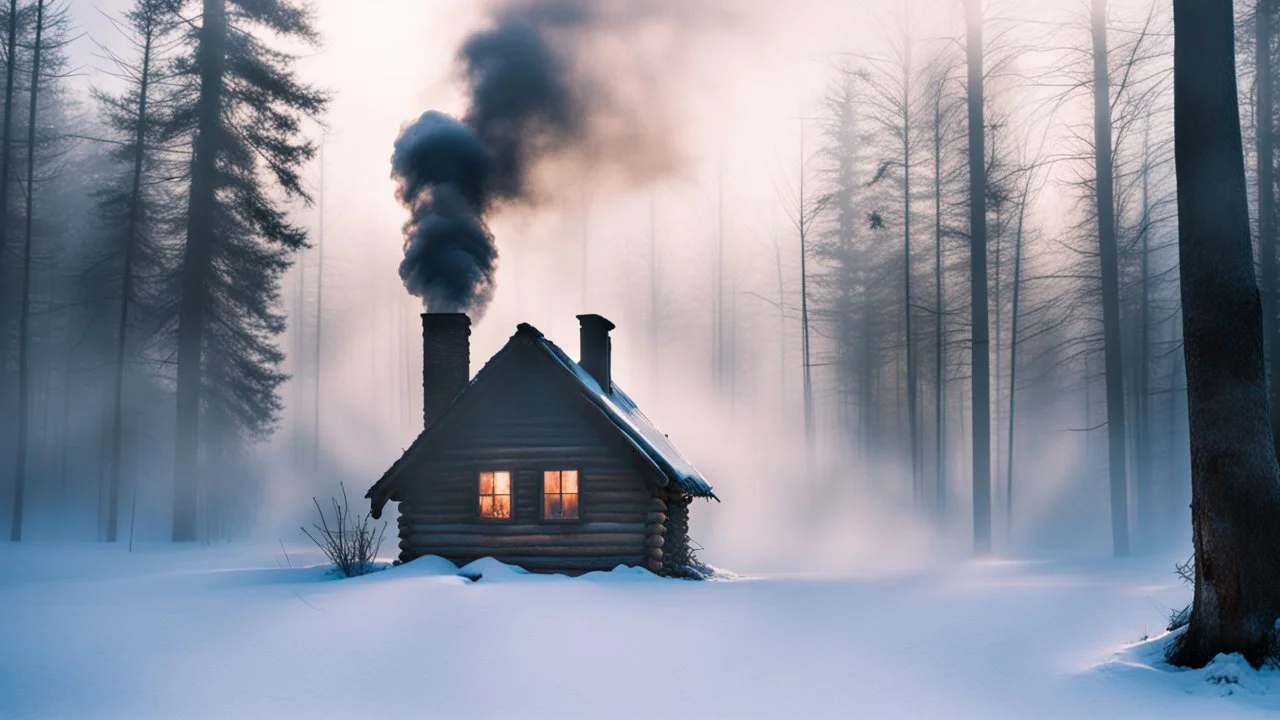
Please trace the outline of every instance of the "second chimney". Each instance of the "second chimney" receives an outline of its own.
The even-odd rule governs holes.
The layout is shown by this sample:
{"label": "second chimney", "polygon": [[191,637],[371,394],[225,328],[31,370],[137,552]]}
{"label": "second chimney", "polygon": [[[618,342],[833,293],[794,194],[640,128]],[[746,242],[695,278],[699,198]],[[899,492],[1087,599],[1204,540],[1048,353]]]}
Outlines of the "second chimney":
{"label": "second chimney", "polygon": [[423,313],[423,382],[424,392],[423,403],[424,429],[430,426],[467,385],[470,379],[469,366],[469,350],[470,318],[464,313]]}
{"label": "second chimney", "polygon": [[609,333],[616,325],[598,314],[584,314],[576,316],[580,322],[580,366],[595,379],[605,393],[612,393],[611,370],[611,340]]}

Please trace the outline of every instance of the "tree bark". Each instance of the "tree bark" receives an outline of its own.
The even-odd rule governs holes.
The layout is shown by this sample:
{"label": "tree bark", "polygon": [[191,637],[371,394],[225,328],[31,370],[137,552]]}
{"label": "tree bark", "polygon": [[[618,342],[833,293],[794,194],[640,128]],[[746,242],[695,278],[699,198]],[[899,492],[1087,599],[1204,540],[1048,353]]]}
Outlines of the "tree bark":
{"label": "tree bark", "polygon": [[217,158],[220,141],[223,80],[227,26],[225,0],[204,0],[197,56],[199,64],[200,90],[187,226],[187,241],[184,249],[178,331],[177,406],[173,522],[173,541],[193,541],[197,539],[198,523],[200,425],[203,372],[202,351],[209,276],[212,271],[217,175]]}
{"label": "tree bark", "polygon": [[986,182],[984,128],[982,13],[981,0],[966,0],[967,21],[968,111],[968,148],[970,211],[971,344],[973,503],[974,550],[976,554],[989,554],[991,545],[990,369],[986,238]]}
{"label": "tree bark", "polygon": [[1262,308],[1255,280],[1235,76],[1233,7],[1231,0],[1174,0],[1175,41],[1174,65],[1175,162],[1177,174],[1180,268],[1192,476],[1192,519],[1195,554],[1194,600],[1189,625],[1170,653],[1172,662],[1200,667],[1220,653],[1240,652],[1255,667],[1275,653],[1275,624],[1280,611],[1280,477],[1269,414],[1262,340]]}
{"label": "tree bark", "polygon": [[1104,342],[1104,367],[1107,407],[1108,452],[1113,549],[1115,556],[1124,556],[1129,554],[1129,540],[1126,471],[1126,439],[1119,297],[1118,248],[1116,234],[1112,140],[1106,29],[1106,0],[1092,0],[1092,29],[1094,72],[1095,177],[1097,206],[1098,240],[1101,275]]}
{"label": "tree bark", "polygon": [[1274,445],[1280,454],[1280,350],[1277,346],[1280,320],[1280,298],[1277,294],[1277,256],[1275,230],[1274,133],[1274,84],[1271,49],[1273,34],[1273,0],[1258,0],[1255,9],[1256,108],[1255,114],[1258,197],[1258,236],[1261,276],[1260,288],[1263,314],[1264,348],[1268,358],[1269,376],[1269,403]]}

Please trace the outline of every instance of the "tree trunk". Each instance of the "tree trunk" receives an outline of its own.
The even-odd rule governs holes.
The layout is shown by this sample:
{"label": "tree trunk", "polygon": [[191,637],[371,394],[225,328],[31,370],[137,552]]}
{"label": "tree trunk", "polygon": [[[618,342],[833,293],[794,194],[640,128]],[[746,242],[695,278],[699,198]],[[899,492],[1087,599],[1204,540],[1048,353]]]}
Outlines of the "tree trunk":
{"label": "tree trunk", "polygon": [[1020,285],[1023,243],[1024,221],[1030,193],[1031,171],[1029,170],[1020,199],[1018,220],[1015,238],[1015,251],[1013,276],[1010,339],[1008,423],[1006,479],[1005,518],[1006,546],[1010,544],[1012,533],[1013,511],[1015,409],[1016,405],[1017,357],[1019,322]]}
{"label": "tree trunk", "polygon": [[1275,228],[1274,135],[1274,85],[1271,49],[1273,30],[1273,0],[1258,0],[1255,11],[1256,110],[1255,114],[1258,197],[1258,236],[1261,276],[1260,288],[1263,311],[1264,346],[1270,371],[1269,406],[1275,445],[1280,454],[1280,349],[1276,346],[1280,334],[1280,298],[1277,294],[1277,258]]}
{"label": "tree trunk", "polygon": [[935,263],[935,317],[934,321],[935,351],[935,497],[937,518],[940,524],[945,517],[946,511],[945,413],[945,399],[946,389],[943,320],[945,312],[943,284],[942,219],[942,129],[941,105],[942,89],[941,83],[934,99],[934,121],[933,134],[935,237],[934,259]]}
{"label": "tree trunk", "polygon": [[981,0],[967,0],[968,129],[969,141],[968,155],[970,208],[971,345],[973,502],[974,551],[978,554],[990,553],[991,541],[990,373],[986,247],[986,183],[984,129],[982,11]]}
{"label": "tree trunk", "polygon": [[15,483],[15,501],[11,531],[11,541],[21,540],[30,430],[30,327],[31,305],[31,275],[33,256],[33,188],[40,66],[44,20],[45,0],[37,0],[35,33],[33,48],[27,147],[25,226],[22,261],[21,301],[19,322],[18,371],[18,426]]}
{"label": "tree trunk", "polygon": [[108,497],[107,542],[115,542],[117,538],[121,483],[123,447],[125,359],[128,332],[129,312],[133,294],[134,264],[140,209],[143,168],[148,121],[148,97],[154,17],[149,15],[143,38],[143,54],[139,77],[139,106],[134,140],[135,144],[121,290],[120,314],[118,319],[114,387],[110,472]]}
{"label": "tree trunk", "polygon": [[1170,655],[1173,663],[1200,667],[1220,653],[1240,652],[1256,667],[1275,653],[1275,623],[1280,612],[1280,480],[1269,415],[1262,338],[1262,308],[1255,280],[1235,76],[1233,8],[1231,0],[1175,0],[1174,103],[1181,290],[1192,474],[1192,518],[1195,559],[1194,601],[1189,624]]}
{"label": "tree trunk", "polygon": [[911,49],[911,40],[909,30],[904,36],[902,72],[902,126],[903,196],[904,310],[907,383],[908,427],[909,450],[912,474],[913,495],[917,510],[923,507],[924,494],[923,481],[920,465],[921,456],[920,449],[918,410],[918,377],[915,352],[915,341],[912,324],[913,314],[911,285],[912,275],[911,234],[911,99],[910,95]]}
{"label": "tree trunk", "polygon": [[1129,553],[1129,541],[1126,472],[1126,442],[1118,267],[1118,252],[1114,200],[1114,185],[1106,27],[1106,0],[1092,0],[1092,28],[1094,71],[1095,176],[1097,203],[1098,241],[1101,272],[1104,341],[1104,371],[1106,388],[1111,512],[1114,555],[1123,557]]}
{"label": "tree trunk", "polygon": [[[17,70],[16,66],[18,9],[17,0],[9,0],[6,28],[7,35],[5,49],[6,66],[3,126],[3,131],[0,137],[0,195],[0,277],[5,277],[6,251],[8,244],[8,228],[9,208],[8,201],[12,156],[13,95]],[[7,338],[0,334],[0,348],[7,347]],[[0,361],[0,367],[7,367],[7,357]]]}
{"label": "tree trunk", "polygon": [[1135,407],[1135,459],[1138,533],[1147,550],[1151,550],[1155,536],[1153,479],[1151,469],[1151,446],[1150,335],[1150,245],[1151,223],[1149,186],[1150,160],[1147,128],[1144,133],[1141,199],[1142,204],[1140,266],[1140,296],[1135,385],[1136,402]]}
{"label": "tree trunk", "polygon": [[810,332],[807,291],[807,237],[809,209],[806,204],[804,189],[805,173],[805,162],[804,129],[802,124],[800,139],[800,172],[798,184],[799,206],[799,235],[800,245],[801,299],[803,375],[803,403],[806,446],[806,473],[811,475],[814,471],[816,463],[816,445],[810,353]]}
{"label": "tree trunk", "polygon": [[[8,239],[8,195],[12,149],[12,130],[13,98],[16,70],[16,60],[17,0],[10,0],[8,9],[6,51],[6,81],[3,126],[3,133],[0,137],[0,218],[0,273],[3,273]],[[11,540],[16,541],[21,539],[22,508],[24,503],[25,481],[15,478],[13,517],[11,528]],[[0,331],[0,349],[5,346],[3,338],[7,333]],[[19,447],[16,453],[25,455],[25,450]],[[25,458],[19,463],[25,464]]]}
{"label": "tree trunk", "polygon": [[209,278],[212,268],[217,177],[217,158],[221,132],[222,91],[227,27],[225,0],[204,0],[197,56],[200,78],[200,91],[187,225],[187,241],[184,249],[178,331],[177,406],[173,522],[173,541],[193,541],[197,539],[198,525],[200,423],[203,373],[202,352]]}

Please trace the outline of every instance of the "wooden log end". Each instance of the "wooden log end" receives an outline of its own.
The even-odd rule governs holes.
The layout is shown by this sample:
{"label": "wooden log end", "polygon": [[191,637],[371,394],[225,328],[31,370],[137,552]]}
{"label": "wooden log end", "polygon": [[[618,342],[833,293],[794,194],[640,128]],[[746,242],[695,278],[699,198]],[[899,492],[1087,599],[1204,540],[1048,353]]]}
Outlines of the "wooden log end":
{"label": "wooden log end", "polygon": [[649,536],[645,543],[649,547],[659,548],[663,546],[665,542],[663,536]]}
{"label": "wooden log end", "polygon": [[662,561],[664,557],[664,552],[661,548],[653,547],[648,549],[648,555],[649,559],[658,561]]}
{"label": "wooden log end", "polygon": [[651,559],[646,562],[646,568],[650,571],[656,574],[662,574],[663,566],[661,561]]}
{"label": "wooden log end", "polygon": [[667,523],[668,517],[664,512],[650,512],[646,517],[646,521],[650,524],[657,524],[661,525]]}

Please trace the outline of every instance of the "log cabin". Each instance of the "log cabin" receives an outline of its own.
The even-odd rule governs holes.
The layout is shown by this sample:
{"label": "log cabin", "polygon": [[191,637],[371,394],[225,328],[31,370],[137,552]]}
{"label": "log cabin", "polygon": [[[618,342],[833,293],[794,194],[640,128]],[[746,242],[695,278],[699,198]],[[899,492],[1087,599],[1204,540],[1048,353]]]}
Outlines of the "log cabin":
{"label": "log cabin", "polygon": [[460,565],[485,556],[535,572],[574,574],[626,565],[643,567],[659,575],[697,578],[705,567],[694,558],[689,537],[689,507],[694,498],[716,498],[710,485],[611,379],[611,322],[596,314],[580,315],[580,362],[576,362],[532,325],[522,323],[504,346],[469,380],[469,317],[459,313],[423,313],[424,430],[368,492],[373,518],[379,518],[387,502],[398,502],[400,562],[426,555],[439,555]]}

